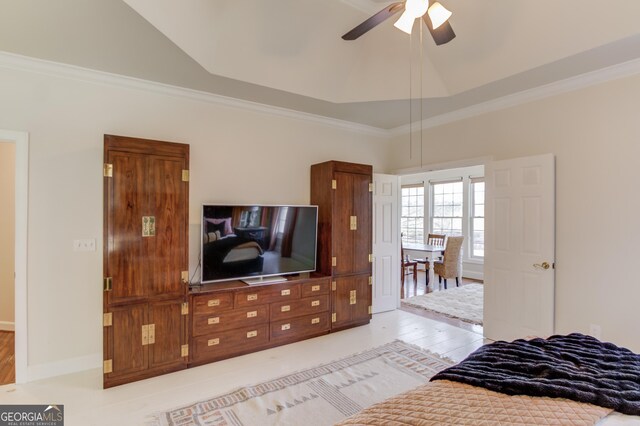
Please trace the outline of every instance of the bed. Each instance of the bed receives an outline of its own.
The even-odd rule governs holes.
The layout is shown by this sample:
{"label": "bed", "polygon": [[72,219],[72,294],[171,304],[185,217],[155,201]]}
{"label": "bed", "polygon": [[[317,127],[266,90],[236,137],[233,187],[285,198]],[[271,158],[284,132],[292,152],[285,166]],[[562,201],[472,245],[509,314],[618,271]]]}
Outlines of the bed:
{"label": "bed", "polygon": [[565,336],[553,336],[548,339],[517,340],[513,342],[496,342],[482,347],[460,363],[435,375],[429,383],[374,405],[343,421],[337,425],[549,425],[594,425],[605,426],[640,425],[640,356],[628,350],[578,333]]}

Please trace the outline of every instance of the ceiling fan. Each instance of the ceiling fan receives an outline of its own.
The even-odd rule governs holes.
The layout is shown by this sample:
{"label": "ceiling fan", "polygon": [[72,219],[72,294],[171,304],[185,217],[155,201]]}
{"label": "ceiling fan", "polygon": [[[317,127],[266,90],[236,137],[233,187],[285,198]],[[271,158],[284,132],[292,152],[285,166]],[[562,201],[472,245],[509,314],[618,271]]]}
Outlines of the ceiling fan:
{"label": "ceiling fan", "polygon": [[428,0],[406,0],[393,3],[389,5],[379,12],[369,18],[342,36],[343,40],[355,40],[370,30],[402,10],[404,7],[404,11],[398,20],[393,25],[406,33],[410,34],[414,25],[415,19],[422,18],[434,40],[437,46],[450,42],[456,36],[449,22],[448,21],[452,13],[443,6],[437,0],[430,5]]}

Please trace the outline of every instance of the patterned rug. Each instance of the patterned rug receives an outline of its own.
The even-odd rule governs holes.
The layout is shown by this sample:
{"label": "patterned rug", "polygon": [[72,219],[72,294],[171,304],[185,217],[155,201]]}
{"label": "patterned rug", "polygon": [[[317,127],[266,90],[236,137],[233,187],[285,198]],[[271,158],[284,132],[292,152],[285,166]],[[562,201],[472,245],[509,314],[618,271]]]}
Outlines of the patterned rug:
{"label": "patterned rug", "polygon": [[456,318],[466,322],[479,325],[483,324],[483,284],[469,284],[463,286],[450,288],[446,290],[434,292],[402,300],[401,304],[408,306],[415,307],[435,312],[452,318]]}
{"label": "patterned rug", "polygon": [[161,426],[174,425],[250,426],[255,425],[299,425],[310,426],[331,425],[356,413],[368,406],[427,382],[435,373],[453,364],[448,360],[410,344],[397,340],[388,344],[326,364],[291,374],[255,385],[239,388],[229,393],[155,415],[153,424]]}

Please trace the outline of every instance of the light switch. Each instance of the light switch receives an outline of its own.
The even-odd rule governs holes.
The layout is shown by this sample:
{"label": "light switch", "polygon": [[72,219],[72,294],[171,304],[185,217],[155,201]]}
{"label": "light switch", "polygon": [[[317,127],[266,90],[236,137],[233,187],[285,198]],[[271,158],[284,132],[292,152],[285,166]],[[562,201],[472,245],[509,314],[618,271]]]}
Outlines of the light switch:
{"label": "light switch", "polygon": [[91,252],[96,251],[96,240],[94,239],[77,239],[73,241],[73,251],[80,252],[80,251]]}

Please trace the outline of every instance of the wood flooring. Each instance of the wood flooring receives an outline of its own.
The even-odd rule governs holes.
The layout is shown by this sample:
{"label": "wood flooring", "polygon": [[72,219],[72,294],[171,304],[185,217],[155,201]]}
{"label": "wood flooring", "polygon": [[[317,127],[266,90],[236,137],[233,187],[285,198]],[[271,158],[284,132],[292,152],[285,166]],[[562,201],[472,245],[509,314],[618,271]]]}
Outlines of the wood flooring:
{"label": "wood flooring", "polygon": [[14,350],[15,346],[14,341],[14,332],[10,331],[0,331],[0,385],[15,383],[15,361]]}

